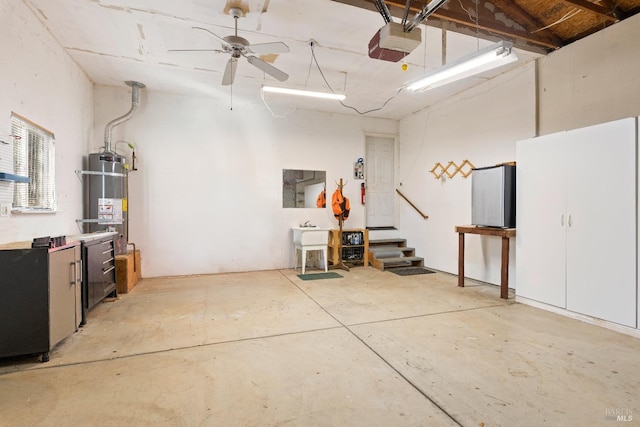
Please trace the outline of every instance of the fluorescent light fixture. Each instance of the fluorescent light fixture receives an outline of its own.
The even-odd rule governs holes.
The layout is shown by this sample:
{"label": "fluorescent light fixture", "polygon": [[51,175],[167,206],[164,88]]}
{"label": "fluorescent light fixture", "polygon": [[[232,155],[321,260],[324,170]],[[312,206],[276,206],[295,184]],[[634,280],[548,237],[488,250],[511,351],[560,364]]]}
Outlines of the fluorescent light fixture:
{"label": "fluorescent light fixture", "polygon": [[448,84],[516,61],[518,59],[516,54],[512,49],[512,42],[501,41],[443,66],[429,73],[417,80],[407,85],[406,88],[411,91],[423,91]]}
{"label": "fluorescent light fixture", "polygon": [[325,99],[342,100],[346,99],[346,95],[336,93],[318,92],[286,88],[278,87],[267,86],[263,86],[262,89],[263,92],[277,93],[284,94],[302,96],[312,97]]}

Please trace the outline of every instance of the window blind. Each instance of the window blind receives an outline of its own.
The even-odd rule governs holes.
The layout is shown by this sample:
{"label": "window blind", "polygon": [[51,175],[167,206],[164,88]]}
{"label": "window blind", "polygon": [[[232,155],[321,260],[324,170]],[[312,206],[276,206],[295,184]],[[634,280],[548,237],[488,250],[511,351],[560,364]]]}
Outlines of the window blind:
{"label": "window blind", "polygon": [[30,183],[15,182],[14,189],[13,209],[55,210],[55,155],[54,134],[17,115],[13,114],[11,118],[12,134],[14,138],[13,144],[14,174],[29,177]]}

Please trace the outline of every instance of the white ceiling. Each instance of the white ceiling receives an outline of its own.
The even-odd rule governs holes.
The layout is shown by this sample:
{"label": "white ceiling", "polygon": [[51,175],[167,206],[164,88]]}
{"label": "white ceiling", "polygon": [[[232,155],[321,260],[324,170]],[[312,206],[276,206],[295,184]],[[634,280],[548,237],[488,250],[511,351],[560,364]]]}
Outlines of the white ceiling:
{"label": "white ceiling", "polygon": [[[146,84],[148,90],[213,97],[231,106],[232,94],[234,111],[266,103],[275,115],[285,116],[296,109],[308,109],[349,114],[358,114],[336,102],[271,94],[261,95],[260,86],[265,84],[324,91],[328,90],[312,59],[309,41],[314,39],[316,58],[327,80],[334,90],[346,93],[347,99],[343,102],[361,111],[377,109],[396,94],[401,85],[442,64],[442,30],[422,25],[423,43],[405,58],[409,70],[402,71],[401,64],[368,58],[368,42],[385,22],[378,13],[327,0],[24,0],[59,42],[96,84],[123,86],[125,80],[134,80]],[[171,49],[221,48],[218,40],[202,31],[194,30],[193,26],[204,27],[221,37],[234,34],[234,19],[226,13],[229,3],[242,3],[250,12],[239,20],[239,34],[253,44],[282,41],[289,46],[291,52],[277,56],[273,65],[289,74],[289,79],[282,84],[240,58],[234,88],[220,85],[229,54],[213,52],[167,52]],[[417,94],[402,91],[379,111],[369,112],[367,116],[398,119],[505,71],[506,67],[497,71],[431,91]],[[453,60],[491,43],[448,31],[446,43],[447,62]],[[518,67],[538,56],[529,52],[517,51],[520,60],[508,68]]]}

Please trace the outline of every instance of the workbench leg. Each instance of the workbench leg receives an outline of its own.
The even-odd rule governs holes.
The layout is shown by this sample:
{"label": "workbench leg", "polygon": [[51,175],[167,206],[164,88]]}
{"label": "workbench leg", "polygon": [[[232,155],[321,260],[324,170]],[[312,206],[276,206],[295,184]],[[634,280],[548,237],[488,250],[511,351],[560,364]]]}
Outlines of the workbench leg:
{"label": "workbench leg", "polygon": [[464,287],[464,263],[465,241],[465,237],[464,233],[459,233],[459,244],[458,267],[458,287]]}
{"label": "workbench leg", "polygon": [[500,297],[504,299],[508,299],[508,275],[509,253],[509,237],[502,237],[501,277],[501,284]]}

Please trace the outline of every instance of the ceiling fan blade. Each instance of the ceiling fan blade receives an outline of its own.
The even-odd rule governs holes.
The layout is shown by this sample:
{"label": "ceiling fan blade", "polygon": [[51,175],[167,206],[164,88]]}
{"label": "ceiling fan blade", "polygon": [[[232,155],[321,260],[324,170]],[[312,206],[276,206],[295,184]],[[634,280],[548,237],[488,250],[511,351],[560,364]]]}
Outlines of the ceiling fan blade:
{"label": "ceiling fan blade", "polygon": [[265,54],[269,53],[276,54],[283,53],[287,53],[290,51],[288,46],[282,42],[274,42],[272,43],[268,43],[252,44],[249,46],[249,50],[254,53],[261,54]]}
{"label": "ceiling fan blade", "polygon": [[209,30],[205,28],[199,27],[191,27],[194,29],[201,30],[206,32],[213,36],[217,39],[224,45],[229,45],[229,43],[222,38],[217,35]]}
{"label": "ceiling fan blade", "polygon": [[269,64],[254,56],[246,56],[248,62],[278,80],[282,82],[286,81],[288,79],[289,75],[273,66]]}
{"label": "ceiling fan blade", "polygon": [[220,49],[170,49],[166,51],[169,52],[213,52],[224,53],[224,51]]}
{"label": "ceiling fan blade", "polygon": [[238,61],[237,58],[231,57],[227,63],[222,81],[222,85],[232,85],[234,81]]}

